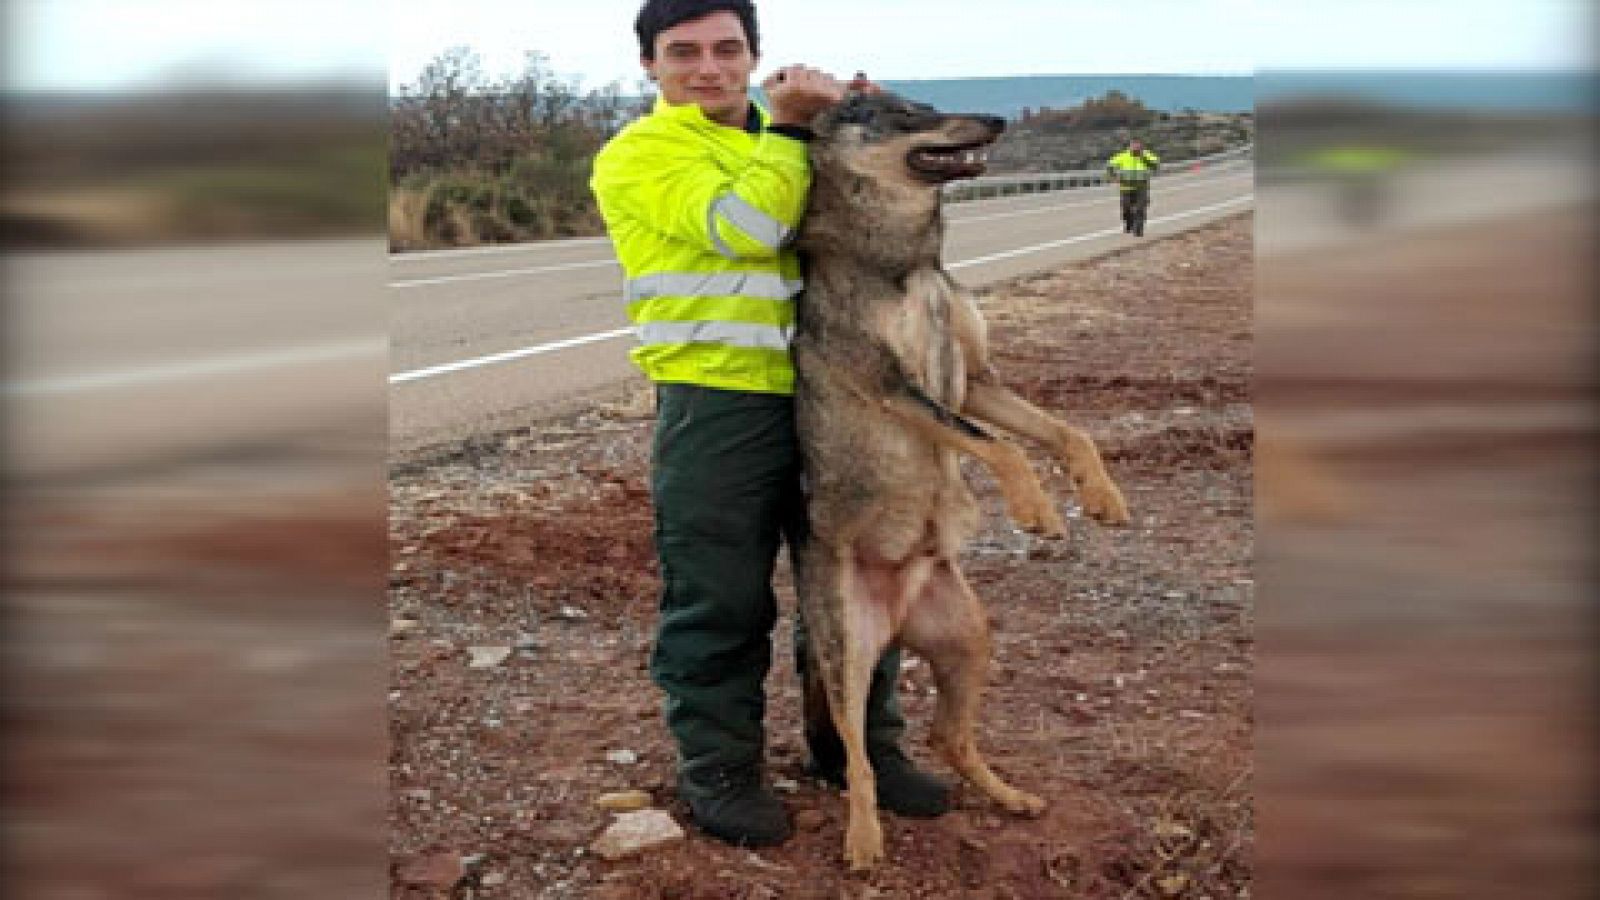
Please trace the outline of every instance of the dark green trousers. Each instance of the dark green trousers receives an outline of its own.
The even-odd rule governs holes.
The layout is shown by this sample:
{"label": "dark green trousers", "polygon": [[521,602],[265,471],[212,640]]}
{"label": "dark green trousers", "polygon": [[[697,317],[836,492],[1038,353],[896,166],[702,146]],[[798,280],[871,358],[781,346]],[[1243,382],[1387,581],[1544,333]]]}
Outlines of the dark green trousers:
{"label": "dark green trousers", "polygon": [[[665,720],[678,745],[681,773],[690,778],[709,769],[760,765],[764,757],[765,679],[771,664],[771,635],[777,608],[771,580],[780,544],[788,541],[791,550],[806,537],[806,521],[792,397],[671,384],[658,387],[658,417],[653,447],[652,495],[655,514],[655,539],[663,581],[657,635],[649,667],[654,681],[665,693]],[[897,744],[905,726],[894,697],[900,654],[891,650],[878,665],[869,697],[868,734],[870,744]],[[807,739],[819,761],[828,766],[843,758],[838,737],[816,706],[807,710]],[[796,624],[797,665],[805,666],[805,632]]]}
{"label": "dark green trousers", "polygon": [[1131,227],[1137,223],[1142,224],[1147,215],[1150,203],[1150,187],[1146,184],[1132,189],[1121,189],[1120,194],[1120,203],[1121,213],[1125,226]]}

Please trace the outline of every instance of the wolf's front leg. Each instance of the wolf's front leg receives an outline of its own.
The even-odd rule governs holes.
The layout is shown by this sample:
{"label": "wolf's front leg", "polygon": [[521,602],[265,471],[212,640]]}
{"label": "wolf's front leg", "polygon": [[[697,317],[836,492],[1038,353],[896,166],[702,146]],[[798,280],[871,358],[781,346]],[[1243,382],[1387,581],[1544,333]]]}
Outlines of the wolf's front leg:
{"label": "wolf's front leg", "polygon": [[1064,537],[1067,532],[1065,523],[1051,498],[1044,490],[1023,451],[1011,441],[982,430],[916,391],[903,396],[889,399],[887,407],[902,416],[902,421],[930,442],[977,458],[990,469],[1002,494],[1008,515],[1021,529],[1050,537]]}
{"label": "wolf's front leg", "polygon": [[1066,467],[1076,489],[1085,514],[1106,525],[1126,525],[1131,519],[1124,496],[1106,471],[1094,442],[1087,434],[1047,414],[999,383],[988,373],[969,380],[963,412],[983,421],[1044,444]]}

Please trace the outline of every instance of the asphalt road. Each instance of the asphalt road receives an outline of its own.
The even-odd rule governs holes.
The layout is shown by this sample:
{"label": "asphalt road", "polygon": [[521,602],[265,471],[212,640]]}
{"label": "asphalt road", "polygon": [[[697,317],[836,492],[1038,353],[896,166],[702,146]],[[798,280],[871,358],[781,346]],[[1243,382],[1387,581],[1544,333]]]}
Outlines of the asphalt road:
{"label": "asphalt road", "polygon": [[301,459],[307,454],[380,458],[386,357],[383,237],[15,254],[4,259],[4,465],[7,477],[25,482],[91,479],[119,481],[206,461]]}
{"label": "asphalt road", "polygon": [[[370,238],[106,251],[18,253],[4,259],[4,467],[8,478],[24,481],[91,478],[113,481],[208,461],[348,458],[371,470],[382,458],[386,399],[391,448],[402,456],[433,444],[529,423],[634,379],[617,268],[604,238],[388,257],[377,234]],[[1385,242],[1463,221],[1492,221],[1513,213],[1593,202],[1590,162],[1579,154],[1525,154],[1440,161],[1392,179],[1381,221],[1358,229],[1339,219],[1339,189],[1320,182],[1254,185],[1246,163],[1159,180],[1147,240],[1246,208],[1260,208],[1258,257],[1293,258],[1356,242]],[[1102,253],[1137,240],[1121,234],[1112,193],[1104,187],[952,205],[946,259],[960,279],[974,286]]]}
{"label": "asphalt road", "polygon": [[[4,259],[4,465],[7,478],[33,483],[120,482],[214,463],[316,474],[325,469],[306,460],[342,459],[369,468],[382,458],[386,399],[391,449],[397,454],[536,421],[634,379],[618,270],[605,238],[385,257],[381,237],[354,239],[15,254]],[[1108,189],[1088,189],[952,205],[947,259],[963,281],[977,285],[1127,245]],[[1158,181],[1148,237],[1193,226],[1252,204],[1249,164],[1235,164]]]}
{"label": "asphalt road", "polygon": [[[633,342],[621,296],[621,274],[606,239],[583,239],[491,248],[391,256],[391,445],[398,455],[561,412],[632,379],[636,373],[626,355]],[[946,264],[962,282],[974,287],[1086,258],[1141,240],[1122,234],[1114,188],[1101,187],[956,203],[947,208]],[[1247,159],[1158,180],[1144,240],[1195,227],[1253,206],[1253,171]]]}

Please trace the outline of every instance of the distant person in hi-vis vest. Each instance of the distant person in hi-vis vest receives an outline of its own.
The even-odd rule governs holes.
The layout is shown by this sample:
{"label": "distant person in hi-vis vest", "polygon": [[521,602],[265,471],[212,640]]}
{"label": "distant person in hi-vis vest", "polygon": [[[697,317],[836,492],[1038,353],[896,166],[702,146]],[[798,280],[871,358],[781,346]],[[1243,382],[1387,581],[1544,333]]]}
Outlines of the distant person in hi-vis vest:
{"label": "distant person in hi-vis vest", "polygon": [[1159,168],[1160,160],[1155,154],[1145,149],[1140,139],[1134,138],[1129,141],[1127,148],[1108,159],[1107,170],[1109,177],[1119,185],[1121,212],[1125,232],[1142,237],[1150,200],[1150,179]]}

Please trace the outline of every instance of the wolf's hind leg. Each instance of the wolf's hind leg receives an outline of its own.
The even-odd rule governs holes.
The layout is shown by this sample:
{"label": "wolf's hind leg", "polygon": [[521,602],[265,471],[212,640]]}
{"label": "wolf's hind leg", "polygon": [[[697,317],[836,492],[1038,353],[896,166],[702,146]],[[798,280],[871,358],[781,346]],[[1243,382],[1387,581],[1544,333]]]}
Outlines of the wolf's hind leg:
{"label": "wolf's hind leg", "polygon": [[958,569],[947,559],[940,559],[919,596],[911,602],[901,635],[903,643],[929,663],[936,681],[938,695],[931,739],[934,748],[957,772],[1013,814],[1036,815],[1045,808],[1043,799],[1010,786],[991,770],[976,747],[975,730],[991,649],[988,625],[982,606]]}
{"label": "wolf's hind leg", "polygon": [[871,596],[849,546],[842,549],[814,535],[804,549],[801,589],[808,594],[804,599],[813,672],[826,696],[827,707],[845,750],[845,772],[848,791],[848,820],[844,851],[852,870],[867,870],[883,858],[883,837],[877,811],[875,778],[866,749],[865,732],[866,706],[873,670],[893,635],[892,598]]}

